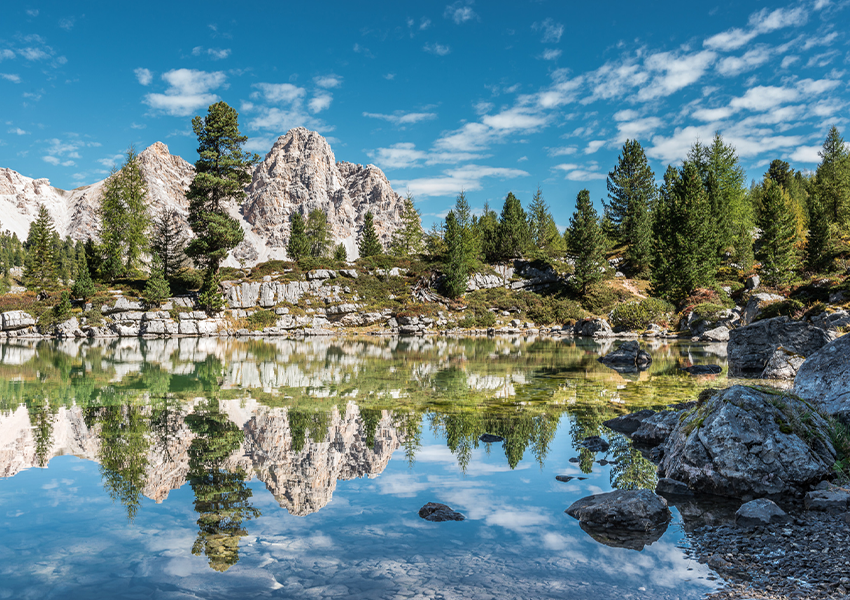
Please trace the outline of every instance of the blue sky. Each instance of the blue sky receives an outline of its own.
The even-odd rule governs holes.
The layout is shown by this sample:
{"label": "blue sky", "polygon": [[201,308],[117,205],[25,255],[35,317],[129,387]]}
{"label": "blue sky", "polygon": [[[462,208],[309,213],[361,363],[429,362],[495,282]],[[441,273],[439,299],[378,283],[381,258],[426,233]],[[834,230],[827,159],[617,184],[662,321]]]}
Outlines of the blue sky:
{"label": "blue sky", "polygon": [[752,2],[682,3],[535,1],[537,2],[284,2],[237,9],[234,3],[21,2],[7,8],[0,26],[0,164],[67,190],[102,179],[131,142],[140,150],[159,140],[191,163],[197,158],[190,120],[220,98],[236,108],[250,149],[264,155],[278,136],[301,124],[328,137],[338,160],[379,165],[400,193],[411,190],[427,224],[443,214],[463,188],[475,208],[489,201],[498,211],[508,190],[527,203],[539,184],[560,226],[567,225],[577,192],[586,186],[597,203],[606,196],[605,178],[626,138],[637,138],[645,147],[657,176],[683,157],[695,139],[709,140],[718,129],[737,149],[750,178],[758,178],[772,158],[784,158],[798,168],[814,169],[827,128],[834,123],[848,136],[850,47],[848,0],[810,0],[794,3]]}

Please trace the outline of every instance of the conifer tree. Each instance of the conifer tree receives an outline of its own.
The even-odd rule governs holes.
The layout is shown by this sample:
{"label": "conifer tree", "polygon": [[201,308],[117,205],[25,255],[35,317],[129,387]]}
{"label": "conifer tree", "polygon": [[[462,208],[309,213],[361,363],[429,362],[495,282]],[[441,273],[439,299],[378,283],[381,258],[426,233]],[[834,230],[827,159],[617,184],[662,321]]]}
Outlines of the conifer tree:
{"label": "conifer tree", "polygon": [[819,152],[821,160],[816,172],[815,183],[815,191],[825,211],[826,217],[835,228],[846,230],[850,224],[850,153],[838,129],[833,125],[827,135],[822,148]]}
{"label": "conifer tree", "polygon": [[463,229],[457,219],[453,210],[446,215],[445,226],[445,240],[447,248],[447,257],[444,286],[447,297],[456,298],[464,294],[467,288],[470,265],[467,244]]}
{"label": "conifer tree", "polygon": [[593,205],[589,191],[585,189],[580,191],[577,197],[575,210],[570,220],[569,231],[569,244],[568,251],[574,260],[574,278],[575,286],[581,294],[585,294],[590,286],[603,278],[605,261],[604,252],[604,238],[599,220],[598,214]]}
{"label": "conifer tree", "polygon": [[795,246],[797,239],[794,213],[788,195],[779,184],[770,179],[766,179],[762,208],[759,215],[758,225],[762,232],[756,256],[761,263],[761,272],[766,283],[773,285],[783,284],[790,280],[797,259]]}
{"label": "conifer tree", "polygon": [[478,220],[476,229],[478,237],[481,241],[480,246],[480,255],[486,262],[494,262],[499,259],[498,250],[498,233],[499,225],[497,213],[490,208],[489,202],[485,202],[481,217]]}
{"label": "conifer tree", "polygon": [[40,204],[36,220],[31,223],[26,244],[27,253],[23,277],[25,286],[39,291],[52,288],[56,285],[56,269],[53,242],[53,236],[54,232],[52,219],[44,206]]}
{"label": "conifer tree", "polygon": [[291,216],[290,231],[290,237],[287,246],[287,252],[288,258],[292,261],[297,261],[309,255],[310,245],[306,232],[306,225],[301,212],[293,212]]}
{"label": "conifer tree", "polygon": [[830,231],[830,221],[827,208],[817,194],[817,189],[815,185],[815,193],[809,197],[808,206],[808,232],[805,249],[805,265],[807,269],[816,273],[825,272],[830,268],[833,257],[833,246]]}
{"label": "conifer tree", "polygon": [[358,243],[358,247],[360,256],[362,258],[383,254],[383,248],[375,230],[374,225],[373,215],[370,210],[364,217],[364,223]]}
{"label": "conifer tree", "polygon": [[607,185],[610,202],[608,213],[613,225],[618,243],[627,245],[626,255],[635,273],[641,275],[648,271],[651,261],[651,245],[652,227],[651,212],[657,193],[654,174],[649,166],[644,150],[637,140],[626,140],[616,166],[608,175]]}
{"label": "conifer tree", "polygon": [[416,209],[413,198],[408,194],[404,201],[401,217],[402,223],[402,227],[395,232],[391,246],[391,252],[394,256],[405,257],[420,254],[423,250],[423,234],[420,211]]}
{"label": "conifer tree", "polygon": [[147,303],[154,306],[158,306],[171,295],[169,284],[164,275],[164,270],[160,259],[158,255],[154,255],[150,274],[143,292],[143,296]]}
{"label": "conifer tree", "polygon": [[344,244],[340,243],[335,247],[334,254],[334,260],[338,262],[347,262],[347,252],[346,248]]}
{"label": "conifer tree", "polygon": [[505,200],[499,222],[498,235],[498,254],[501,260],[509,260],[515,258],[521,258],[528,248],[530,241],[530,236],[527,217],[519,200],[510,191]]}
{"label": "conifer tree", "polygon": [[82,299],[85,303],[95,292],[95,287],[90,275],[85,253],[81,252],[78,257],[77,272],[77,276],[72,289],[72,293],[75,298]]}
{"label": "conifer tree", "polygon": [[676,224],[673,219],[676,209],[676,203],[673,191],[679,177],[679,172],[672,166],[668,166],[653,212],[653,248],[651,278],[653,295],[666,298],[670,297],[676,275]]}
{"label": "conifer tree", "polygon": [[188,221],[195,235],[184,251],[195,263],[198,268],[205,270],[204,283],[200,291],[200,297],[206,310],[211,311],[223,305],[223,299],[218,288],[220,262],[245,238],[240,223],[227,214],[226,205],[232,201],[241,203],[245,196],[244,187],[251,179],[248,167],[259,160],[258,156],[243,152],[242,147],[248,138],[239,133],[237,112],[223,101],[210,106],[205,117],[196,116],[191,123],[199,142],[198,152],[199,158],[195,165],[195,176],[186,195],[189,205]]}
{"label": "conifer tree", "polygon": [[543,198],[540,188],[538,188],[533,197],[528,212],[528,218],[532,252],[543,256],[552,257],[563,255],[565,248],[564,241],[553,218],[548,206]]}
{"label": "conifer tree", "polygon": [[326,257],[331,241],[331,235],[330,226],[327,219],[327,215],[322,209],[312,209],[308,215],[306,226],[306,235],[309,246],[309,255],[316,258]]}
{"label": "conifer tree", "polygon": [[168,280],[186,267],[187,263],[187,258],[184,251],[186,244],[186,236],[180,224],[179,214],[177,210],[172,208],[163,208],[153,221],[151,243],[151,251],[160,261],[163,277]]}

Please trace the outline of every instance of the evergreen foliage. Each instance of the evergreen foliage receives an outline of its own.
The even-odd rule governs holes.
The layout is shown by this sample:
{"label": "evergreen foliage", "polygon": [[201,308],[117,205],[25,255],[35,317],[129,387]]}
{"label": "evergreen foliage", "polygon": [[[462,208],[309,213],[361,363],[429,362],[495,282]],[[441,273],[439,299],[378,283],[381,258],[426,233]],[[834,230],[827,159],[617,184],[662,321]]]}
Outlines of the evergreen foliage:
{"label": "evergreen foliage", "polygon": [[499,222],[497,213],[490,208],[489,202],[485,202],[482,214],[477,223],[477,229],[480,240],[480,256],[489,262],[496,262],[499,258],[499,242],[498,238]]}
{"label": "evergreen foliage", "polygon": [[542,191],[538,188],[534,195],[528,213],[530,243],[533,254],[544,257],[562,257],[566,249],[564,239],[558,229],[554,219],[542,195]]}
{"label": "evergreen foliage", "polygon": [[805,250],[805,265],[808,270],[815,272],[826,272],[831,266],[834,252],[830,232],[830,225],[827,208],[821,200],[819,195],[816,193],[809,197],[808,208],[808,232]]}
{"label": "evergreen foliage", "polygon": [[451,298],[457,298],[465,293],[468,282],[468,274],[470,266],[465,248],[464,232],[452,209],[447,215],[445,221],[445,241],[447,248],[447,256],[444,285],[446,295]]}
{"label": "evergreen foliage", "polygon": [[346,248],[344,244],[340,243],[335,247],[334,251],[334,255],[333,257],[335,261],[340,262],[345,262],[348,260]]}
{"label": "evergreen foliage", "polygon": [[795,217],[788,194],[779,184],[766,177],[762,208],[759,214],[758,225],[762,232],[755,258],[761,262],[761,273],[766,283],[772,285],[787,283],[791,278],[797,258],[795,245],[797,240]]}
{"label": "evergreen foliage", "polygon": [[520,202],[510,191],[505,200],[499,221],[498,234],[498,247],[497,254],[501,260],[508,260],[516,258],[521,258],[528,248],[530,237],[527,217]]}
{"label": "evergreen foliage", "polygon": [[568,251],[575,261],[574,282],[577,289],[584,295],[587,291],[589,286],[601,280],[604,276],[605,259],[604,254],[604,237],[597,212],[590,197],[589,191],[585,189],[580,191],[577,197],[575,210],[570,219],[568,240],[569,244]]}
{"label": "evergreen foliage", "polygon": [[308,241],[309,251],[309,255],[315,258],[321,258],[326,256],[329,250],[331,239],[331,232],[326,213],[320,209],[312,209],[308,216],[306,226],[306,236]]}
{"label": "evergreen foliage", "polygon": [[358,243],[359,253],[361,258],[380,255],[383,254],[383,248],[374,227],[374,217],[370,210],[364,217],[364,223]]}
{"label": "evergreen foliage", "polygon": [[95,294],[95,287],[90,274],[85,253],[81,252],[78,257],[77,276],[71,291],[74,297],[86,301]]}
{"label": "evergreen foliage", "polygon": [[35,221],[31,223],[26,244],[27,254],[23,276],[24,284],[27,288],[39,291],[53,288],[57,282],[53,241],[54,230],[53,221],[43,204],[39,206],[38,215]]}
{"label": "evergreen foliage", "polygon": [[223,101],[210,106],[205,117],[196,116],[191,123],[199,142],[198,152],[199,158],[195,165],[195,175],[186,196],[189,203],[188,221],[196,237],[186,246],[185,252],[205,274],[200,296],[202,305],[210,312],[223,305],[223,300],[217,286],[219,278],[218,273],[220,262],[244,239],[244,233],[238,221],[229,216],[226,211],[226,204],[232,201],[241,203],[245,196],[243,187],[251,180],[248,167],[259,160],[258,156],[243,152],[242,147],[248,138],[239,133],[237,112]]}
{"label": "evergreen foliage", "polygon": [[416,209],[413,198],[408,194],[404,201],[401,217],[402,223],[402,227],[396,231],[391,244],[391,253],[395,256],[402,257],[406,257],[420,254],[423,250],[423,234],[420,211]]}
{"label": "evergreen foliage", "polygon": [[300,212],[295,212],[291,214],[290,233],[290,237],[287,246],[287,252],[288,258],[292,261],[297,261],[309,255],[310,249],[310,243],[306,231],[306,225],[303,217]]}
{"label": "evergreen foliage", "polygon": [[62,290],[60,297],[60,301],[53,308],[54,316],[57,322],[65,321],[71,317],[72,307],[68,291]]}
{"label": "evergreen foliage", "polygon": [[150,245],[153,256],[159,260],[163,276],[166,280],[171,278],[187,267],[187,258],[184,251],[187,241],[186,236],[180,224],[179,212],[172,208],[165,208],[154,218],[152,226],[152,233]]}
{"label": "evergreen foliage", "polygon": [[164,269],[159,255],[154,255],[151,271],[143,292],[143,297],[148,304],[154,306],[158,306],[171,295],[170,286],[164,275]]}
{"label": "evergreen foliage", "polygon": [[816,172],[815,181],[815,190],[820,202],[823,206],[827,219],[838,229],[846,231],[850,223],[850,153],[838,129],[833,125],[830,130],[819,153],[821,160]]}
{"label": "evergreen foliage", "polygon": [[654,174],[649,166],[644,150],[637,140],[626,140],[616,166],[608,175],[607,184],[610,210],[606,211],[612,223],[615,237],[619,243],[627,245],[626,255],[634,272],[641,276],[648,272],[651,262],[652,240],[652,224],[651,213],[657,192]]}

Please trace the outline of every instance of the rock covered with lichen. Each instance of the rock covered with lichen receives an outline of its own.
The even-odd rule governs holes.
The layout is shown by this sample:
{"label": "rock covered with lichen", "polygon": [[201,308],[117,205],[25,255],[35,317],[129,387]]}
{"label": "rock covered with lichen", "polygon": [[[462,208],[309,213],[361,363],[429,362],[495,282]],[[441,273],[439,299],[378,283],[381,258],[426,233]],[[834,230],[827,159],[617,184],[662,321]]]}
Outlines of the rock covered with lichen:
{"label": "rock covered with lichen", "polygon": [[666,444],[665,454],[659,466],[659,475],[684,482],[694,491],[736,498],[769,496],[796,495],[829,475],[837,456],[830,437],[830,425],[811,404],[794,396],[737,385],[721,391],[705,394],[697,405],[682,415]]}

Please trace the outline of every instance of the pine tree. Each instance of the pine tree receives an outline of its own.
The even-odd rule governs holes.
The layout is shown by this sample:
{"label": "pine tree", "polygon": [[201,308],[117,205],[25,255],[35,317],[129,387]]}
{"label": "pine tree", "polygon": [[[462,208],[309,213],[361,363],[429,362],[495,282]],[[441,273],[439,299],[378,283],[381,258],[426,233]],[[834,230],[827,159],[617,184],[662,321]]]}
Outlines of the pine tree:
{"label": "pine tree", "polygon": [[770,179],[766,179],[762,209],[759,215],[758,225],[762,232],[756,257],[761,263],[761,272],[766,283],[773,285],[787,283],[790,279],[797,260],[795,245],[797,241],[795,219],[789,196],[779,184]]}
{"label": "pine tree", "polygon": [[199,141],[199,159],[195,164],[195,176],[186,195],[189,205],[188,221],[196,237],[187,244],[185,252],[195,263],[197,267],[205,271],[204,282],[199,295],[206,310],[212,311],[224,304],[223,299],[217,287],[219,266],[229,252],[243,240],[244,233],[238,221],[229,216],[226,211],[226,203],[233,201],[240,204],[245,196],[244,187],[251,179],[248,167],[259,160],[258,156],[243,152],[242,147],[248,138],[239,133],[237,112],[223,101],[210,106],[206,117],[197,116],[192,120],[193,129]]}
{"label": "pine tree", "polygon": [[306,234],[309,245],[309,252],[312,257],[321,258],[327,255],[331,241],[331,235],[330,226],[327,219],[327,215],[322,209],[312,209],[309,214],[306,225]]}
{"label": "pine tree", "polygon": [[147,204],[147,188],[134,147],[130,146],[126,153],[125,163],[121,171],[121,179],[123,200],[126,208],[127,223],[125,236],[125,267],[128,272],[141,267],[141,257],[149,248],[149,239],[147,235],[151,224]]}
{"label": "pine tree", "polygon": [[170,287],[167,280],[165,279],[163,266],[158,255],[154,255],[150,275],[147,281],[143,292],[143,296],[147,303],[153,306],[158,306],[171,295]]}
{"label": "pine tree", "polygon": [[519,200],[510,191],[507,196],[500,216],[498,232],[498,255],[501,260],[508,260],[522,257],[527,250],[530,243],[530,236],[527,217]]}
{"label": "pine tree", "polygon": [[310,243],[307,237],[306,230],[306,225],[301,212],[293,212],[291,216],[290,231],[290,236],[287,247],[287,254],[289,259],[296,262],[301,259],[309,255],[310,249]]}
{"label": "pine tree", "polygon": [[404,201],[403,207],[401,215],[402,225],[395,233],[391,245],[391,252],[394,256],[405,257],[420,254],[423,250],[423,234],[420,211],[416,209],[413,198],[408,194]]}
{"label": "pine tree", "polygon": [[603,278],[605,261],[604,252],[604,238],[601,228],[598,214],[593,205],[589,191],[585,189],[580,191],[577,197],[575,210],[570,220],[569,231],[569,244],[568,251],[574,260],[574,282],[576,287],[581,294],[585,294],[590,286]]}
{"label": "pine tree", "polygon": [[71,291],[75,298],[81,299],[85,302],[96,292],[95,287],[90,275],[85,253],[81,252],[78,257],[77,272],[77,277]]}
{"label": "pine tree", "polygon": [[818,273],[827,271],[831,267],[834,251],[830,233],[830,220],[828,214],[828,210],[817,194],[817,190],[815,187],[815,194],[809,197],[808,208],[808,232],[805,250],[805,267],[811,271]]}
{"label": "pine tree", "polygon": [[635,273],[641,275],[648,271],[651,261],[651,246],[652,224],[651,213],[657,193],[654,174],[649,166],[644,150],[637,140],[626,140],[617,164],[609,174],[607,180],[608,196],[611,201],[609,215],[613,225],[618,243],[627,245],[626,255]]}
{"label": "pine tree", "polygon": [[470,265],[469,254],[463,228],[458,221],[453,210],[446,215],[445,226],[445,240],[447,248],[447,255],[444,288],[448,297],[456,298],[464,294],[467,288]]}
{"label": "pine tree", "polygon": [[816,192],[831,224],[837,229],[846,230],[850,224],[850,152],[845,145],[844,141],[837,128],[832,126],[819,153],[821,160],[816,172],[815,183]]}
{"label": "pine tree", "polygon": [[673,191],[679,177],[679,172],[672,166],[668,166],[653,212],[653,247],[651,277],[653,295],[666,298],[672,296],[673,283],[676,277],[676,225],[673,219],[676,209],[676,203]]}
{"label": "pine tree", "polygon": [[374,227],[373,214],[370,212],[365,213],[363,226],[358,244],[359,252],[361,258],[380,255],[383,254],[383,248]]}
{"label": "pine tree", "polygon": [[334,254],[334,260],[338,262],[347,262],[347,252],[346,248],[344,244],[340,243],[335,247]]}
{"label": "pine tree", "polygon": [[497,213],[490,208],[489,202],[485,202],[482,214],[477,223],[477,233],[478,237],[481,241],[480,248],[480,254],[485,261],[493,263],[499,259],[498,252],[498,231],[499,225]]}
{"label": "pine tree", "polygon": [[555,257],[563,254],[565,250],[564,241],[551,214],[548,206],[543,198],[540,188],[538,188],[533,197],[528,212],[528,222],[532,253],[546,257]]}
{"label": "pine tree", "polygon": [[30,225],[29,233],[26,243],[27,254],[23,278],[25,287],[39,291],[52,288],[56,285],[56,269],[53,242],[53,221],[43,204],[39,205],[38,216]]}
{"label": "pine tree", "polygon": [[163,275],[166,280],[173,277],[187,266],[187,258],[184,252],[187,239],[181,226],[178,210],[171,208],[163,208],[153,221],[151,241],[151,252],[159,259]]}

